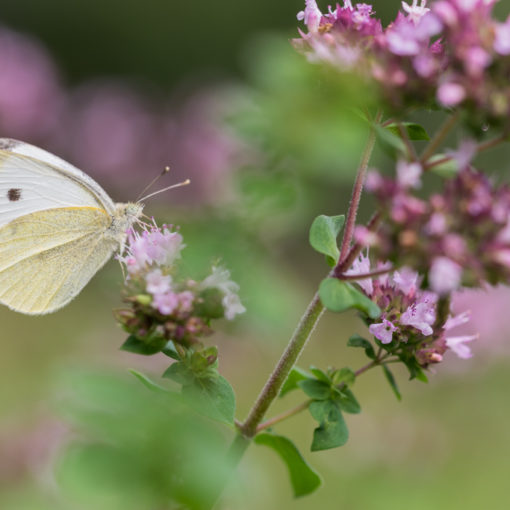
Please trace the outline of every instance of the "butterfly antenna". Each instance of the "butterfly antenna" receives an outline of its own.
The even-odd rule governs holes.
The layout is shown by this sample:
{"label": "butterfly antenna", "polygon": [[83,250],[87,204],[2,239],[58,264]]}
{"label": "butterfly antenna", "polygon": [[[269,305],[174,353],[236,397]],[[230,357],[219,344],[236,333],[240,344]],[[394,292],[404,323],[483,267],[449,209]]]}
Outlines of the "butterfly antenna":
{"label": "butterfly antenna", "polygon": [[176,188],[188,185],[191,183],[190,179],[186,179],[185,181],[169,186],[154,192],[150,194],[138,199],[137,201],[140,202],[152,197],[160,193]]}
{"label": "butterfly antenna", "polygon": [[141,192],[136,200],[137,202],[141,200],[140,197],[162,177],[167,174],[170,170],[170,166],[166,166],[163,171],[154,178]]}

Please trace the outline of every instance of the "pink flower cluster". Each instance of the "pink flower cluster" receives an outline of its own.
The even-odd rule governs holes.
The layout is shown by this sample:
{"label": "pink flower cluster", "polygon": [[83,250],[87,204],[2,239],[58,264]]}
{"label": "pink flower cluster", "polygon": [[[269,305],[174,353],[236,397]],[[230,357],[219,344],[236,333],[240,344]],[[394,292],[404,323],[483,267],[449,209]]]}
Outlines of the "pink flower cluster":
{"label": "pink flower cluster", "polygon": [[371,5],[344,0],[343,6],[330,7],[323,14],[315,0],[306,0],[305,9],[297,15],[304,22],[309,32],[300,32],[301,37],[293,42],[312,62],[324,62],[343,70],[352,70],[376,82],[393,108],[412,105],[429,106],[435,102],[445,107],[467,106],[476,116],[505,121],[510,111],[510,91],[507,85],[510,63],[507,57],[510,53],[510,16],[504,24],[492,18],[493,7],[497,0],[438,0],[427,5],[427,0],[412,0],[412,5],[402,1],[402,10],[391,24],[384,29]]}
{"label": "pink flower cluster", "polygon": [[[366,319],[371,334],[380,342],[381,346],[400,357],[407,365],[412,358],[422,367],[442,361],[445,352],[450,349],[461,358],[471,358],[471,351],[466,344],[476,338],[476,335],[456,336],[449,336],[450,330],[467,322],[470,318],[466,312],[453,317],[447,313],[443,319],[438,311],[440,296],[430,291],[420,290],[420,279],[418,273],[404,266],[391,276],[385,275],[372,279],[367,278],[357,281],[363,292],[376,303],[383,312],[378,320]],[[360,255],[346,275],[366,274],[370,272],[370,262],[367,256]],[[386,267],[380,264],[379,269]]]}
{"label": "pink flower cluster", "polygon": [[416,187],[409,186],[409,177],[414,171],[409,167],[418,163],[400,163],[396,179],[382,176],[372,172],[367,179],[367,187],[378,199],[384,215],[384,220],[378,232],[368,234],[361,228],[356,234],[359,241],[372,246],[373,253],[379,258],[390,261],[397,267],[407,265],[428,276],[425,284],[437,294],[446,295],[462,286],[481,287],[485,281],[494,284],[509,282],[510,274],[510,185],[495,187],[486,176],[468,165],[461,170],[456,177],[447,181],[442,192],[433,194],[425,200],[416,195]]}
{"label": "pink flower cluster", "polygon": [[197,343],[199,337],[211,333],[209,325],[211,319],[224,317],[231,320],[245,311],[237,293],[239,289],[238,285],[230,280],[230,273],[223,268],[213,267],[212,273],[201,282],[183,278],[178,275],[176,262],[181,258],[181,252],[184,247],[182,235],[165,225],[161,229],[155,225],[146,228],[140,233],[133,229],[128,232],[127,244],[124,255],[119,258],[127,269],[126,290],[126,301],[132,305],[130,309],[118,311],[117,316],[125,328],[139,339],[158,340],[165,338],[187,346]]}

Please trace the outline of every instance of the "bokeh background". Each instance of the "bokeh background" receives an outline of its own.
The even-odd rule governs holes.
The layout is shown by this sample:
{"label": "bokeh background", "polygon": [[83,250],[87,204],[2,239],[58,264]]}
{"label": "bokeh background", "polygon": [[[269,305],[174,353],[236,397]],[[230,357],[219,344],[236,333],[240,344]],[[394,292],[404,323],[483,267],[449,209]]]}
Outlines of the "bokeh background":
{"label": "bokeh background", "polygon": [[[206,275],[212,261],[221,260],[239,283],[247,313],[233,324],[224,323],[210,342],[220,346],[220,369],[236,389],[239,419],[247,412],[327,267],[307,244],[308,227],[317,214],[339,214],[346,211],[351,183],[367,129],[349,107],[375,104],[373,92],[353,80],[321,75],[294,53],[288,40],[297,34],[296,14],[303,6],[299,0],[245,2],[237,0],[178,2],[174,0],[74,0],[6,0],[0,11],[0,135],[35,143],[71,161],[99,181],[116,201],[134,200],[146,184],[168,164],[172,169],[158,187],[191,177],[191,186],[160,195],[148,203],[145,211],[162,221],[179,225],[187,245],[183,260],[191,274]],[[1,308],[0,405],[0,508],[8,510],[156,508],[147,494],[165,490],[146,473],[177,470],[180,464],[168,466],[160,457],[182,439],[182,424],[149,405],[125,374],[132,367],[158,378],[168,363],[166,359],[145,359],[118,351],[126,335],[116,326],[111,310],[120,304],[121,270],[112,260],[68,307],[48,317],[27,317]],[[351,438],[341,449],[312,454],[309,450],[314,422],[306,413],[278,427],[298,444],[309,462],[324,475],[324,487],[309,497],[293,500],[285,468],[270,450],[254,446],[249,450],[220,508],[230,509],[307,509],[322,506],[343,509],[451,509],[508,508],[507,479],[510,468],[510,386],[508,324],[509,290],[502,288],[485,293],[460,295],[457,301],[458,310],[471,309],[474,316],[472,328],[480,331],[473,360],[461,363],[450,357],[424,385],[397,371],[404,401],[397,402],[378,371],[370,372],[355,384],[363,413],[347,417]],[[299,364],[359,368],[364,362],[362,356],[345,348],[348,336],[365,331],[355,315],[325,316]],[[137,458],[112,460],[107,451],[70,451],[66,445],[97,434],[100,429],[105,445],[115,435],[126,446],[137,443]],[[509,152],[503,147],[479,160],[498,180],[506,179]],[[230,437],[227,429],[198,445],[210,455],[203,477],[220,462],[222,441]],[[374,7],[388,23],[401,2],[378,0]],[[125,399],[132,404],[114,410],[107,426],[93,412]],[[429,112],[418,117],[429,129],[441,121],[441,113]],[[297,393],[276,404],[271,414],[301,402]],[[145,466],[145,479],[120,468],[131,462]],[[389,169],[386,154],[376,151],[374,164]],[[153,440],[140,445],[134,430],[146,430]],[[371,202],[366,198],[359,217],[369,218]],[[454,147],[458,133],[447,142]]]}

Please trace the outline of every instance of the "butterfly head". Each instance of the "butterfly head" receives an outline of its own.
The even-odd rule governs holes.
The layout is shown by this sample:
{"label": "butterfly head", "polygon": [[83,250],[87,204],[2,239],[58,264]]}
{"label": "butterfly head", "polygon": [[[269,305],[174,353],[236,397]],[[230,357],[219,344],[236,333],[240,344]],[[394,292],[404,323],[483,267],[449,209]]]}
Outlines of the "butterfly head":
{"label": "butterfly head", "polygon": [[117,203],[115,206],[115,211],[112,216],[112,223],[109,229],[109,235],[117,239],[124,239],[127,231],[133,224],[137,222],[142,214],[143,208],[143,204],[139,203]]}

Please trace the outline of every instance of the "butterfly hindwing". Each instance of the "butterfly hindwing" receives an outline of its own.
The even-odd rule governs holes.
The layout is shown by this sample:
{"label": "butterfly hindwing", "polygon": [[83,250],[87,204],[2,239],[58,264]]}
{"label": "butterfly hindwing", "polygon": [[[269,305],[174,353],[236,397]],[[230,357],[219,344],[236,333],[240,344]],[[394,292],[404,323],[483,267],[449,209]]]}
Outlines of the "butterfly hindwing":
{"label": "butterfly hindwing", "polygon": [[119,244],[112,239],[108,238],[105,234],[111,222],[109,215],[97,207],[67,207],[34,212],[15,219],[0,228],[0,301],[16,311],[31,314],[39,314],[52,312],[65,305],[78,294],[100,267],[104,265]]}

